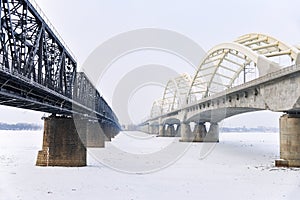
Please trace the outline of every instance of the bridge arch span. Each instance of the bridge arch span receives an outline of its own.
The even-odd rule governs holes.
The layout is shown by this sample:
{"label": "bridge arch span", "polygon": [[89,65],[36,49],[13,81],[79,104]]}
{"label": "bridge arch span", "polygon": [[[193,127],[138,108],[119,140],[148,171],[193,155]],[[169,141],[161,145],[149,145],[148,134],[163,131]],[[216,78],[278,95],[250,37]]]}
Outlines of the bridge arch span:
{"label": "bridge arch span", "polygon": [[[220,44],[216,46],[209,51],[207,55],[202,62],[195,75],[188,93],[188,102],[193,102],[193,99],[196,95],[196,100],[198,100],[224,90],[233,86],[235,82],[243,71],[246,75],[246,72],[247,67],[260,76],[276,70],[281,69],[277,63],[271,61],[263,55],[260,55],[248,48],[243,45],[236,43],[232,42],[230,43],[226,43]],[[246,76],[244,78],[244,82],[248,81]],[[200,90],[199,85],[203,86]],[[251,79],[258,78],[256,77],[252,77]],[[258,71],[254,71],[256,67]]]}
{"label": "bridge arch span", "polygon": [[161,115],[162,113],[161,114],[162,106],[162,101],[160,98],[159,100],[155,100],[152,105],[151,111],[150,115],[152,119],[153,118]]}
{"label": "bridge arch span", "polygon": [[249,48],[259,54],[263,55],[268,58],[277,57],[285,55],[289,57],[293,63],[289,63],[288,65],[296,64],[300,64],[300,61],[299,56],[300,50],[296,47],[287,44],[271,36],[265,34],[253,33],[249,33],[251,34],[246,34],[237,38],[235,42],[240,44],[248,48]]}
{"label": "bridge arch span", "polygon": [[[231,87],[234,85],[239,85],[239,82],[245,83],[253,79],[271,72],[278,70],[284,66],[300,63],[300,51],[297,47],[290,46],[270,36],[262,34],[253,33],[251,34],[243,35],[233,42],[219,44],[211,49],[201,63],[194,77],[187,96],[187,101],[190,103],[221,91]],[[288,58],[289,62],[283,65],[279,62],[282,57]],[[274,58],[280,58],[279,61]]]}
{"label": "bridge arch span", "polygon": [[192,82],[192,80],[191,76],[185,73],[181,75],[180,76],[173,79],[169,80],[165,88],[162,100],[162,113],[167,113],[183,106],[187,103],[186,100],[186,96]]}

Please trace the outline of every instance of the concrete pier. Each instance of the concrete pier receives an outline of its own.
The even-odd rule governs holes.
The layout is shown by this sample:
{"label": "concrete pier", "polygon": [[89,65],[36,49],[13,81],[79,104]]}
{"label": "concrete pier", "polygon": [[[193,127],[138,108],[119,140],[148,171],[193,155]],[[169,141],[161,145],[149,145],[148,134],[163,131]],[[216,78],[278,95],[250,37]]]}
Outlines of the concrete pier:
{"label": "concrete pier", "polygon": [[157,125],[149,125],[149,133],[152,134],[157,135],[159,132],[159,126]]}
{"label": "concrete pier", "polygon": [[161,137],[163,137],[165,134],[165,130],[164,130],[165,128],[164,124],[160,124],[159,127],[159,132],[158,136]]}
{"label": "concrete pier", "polygon": [[215,143],[219,142],[219,127],[218,123],[211,123],[209,130],[205,137],[203,141],[206,142],[217,142]]}
{"label": "concrete pier", "polygon": [[103,131],[105,137],[105,141],[111,141],[113,132],[111,128],[112,127],[108,125],[110,124],[104,123],[100,125],[102,126],[101,127]]}
{"label": "concrete pier", "polygon": [[206,127],[204,123],[200,123],[196,124],[194,129],[192,133],[190,126],[190,125],[185,123],[181,123],[181,142],[219,142],[219,128],[218,123],[211,123],[211,125],[208,132],[207,133]]}
{"label": "concrete pier", "polygon": [[280,160],[275,160],[275,165],[279,167],[300,167],[300,115],[286,114],[280,117]]}
{"label": "concrete pier", "polygon": [[196,124],[196,125],[193,132],[194,136],[194,138],[193,142],[201,142],[205,141],[205,138],[207,133],[206,128],[204,123],[200,123]]}
{"label": "concrete pier", "polygon": [[82,133],[79,138],[78,132],[85,131],[86,129],[86,121],[81,124],[76,123],[76,128],[73,118],[69,117],[61,117],[51,116],[44,119],[44,128],[43,145],[42,150],[38,152],[38,155],[36,165],[39,166],[58,166],[75,167],[86,166],[86,148],[84,145],[85,139]]}
{"label": "concrete pier", "polygon": [[191,130],[189,123],[181,123],[180,127],[181,125],[180,131],[181,129],[181,137],[180,141],[183,142],[193,142],[194,138],[194,136]]}
{"label": "concrete pier", "polygon": [[95,121],[88,121],[87,124],[87,128],[86,135],[87,133],[86,140],[86,147],[91,148],[101,148],[105,147],[105,136],[102,128],[101,127],[99,122]]}
{"label": "concrete pier", "polygon": [[175,135],[175,130],[174,125],[168,125],[166,132],[166,135],[164,136],[170,137],[174,137]]}
{"label": "concrete pier", "polygon": [[105,137],[105,141],[111,141],[111,139],[115,137],[120,131],[120,129],[119,128],[114,126],[111,124],[107,123],[103,123],[102,125],[101,123],[101,127],[103,131]]}
{"label": "concrete pier", "polygon": [[177,124],[177,127],[175,133],[175,137],[181,137],[181,128],[180,124]]}

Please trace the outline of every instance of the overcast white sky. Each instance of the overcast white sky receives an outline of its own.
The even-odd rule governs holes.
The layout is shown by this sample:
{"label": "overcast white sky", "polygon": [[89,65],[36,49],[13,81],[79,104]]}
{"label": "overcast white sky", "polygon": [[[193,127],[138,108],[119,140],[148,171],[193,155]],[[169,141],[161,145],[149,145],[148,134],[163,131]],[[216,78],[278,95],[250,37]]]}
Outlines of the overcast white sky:
{"label": "overcast white sky", "polygon": [[[191,0],[147,0],[125,0],[121,1],[113,0],[106,1],[100,0],[78,1],[80,0],[36,0],[42,9],[59,32],[78,59],[79,65],[83,63],[89,54],[98,46],[110,38],[120,33],[136,29],[149,27],[173,30],[187,36],[198,43],[204,50],[208,50],[214,46],[220,43],[233,40],[237,37],[247,33],[256,32],[265,33],[273,36],[289,44],[300,44],[300,16],[299,11],[300,5],[300,1],[294,0],[279,1],[269,0],[262,0],[240,1],[231,0],[223,1],[211,0],[207,1]],[[249,126],[263,125],[270,126],[278,126],[278,114],[260,113],[236,117],[226,122],[232,126],[240,126],[244,125]],[[41,122],[40,118],[44,113],[35,113],[28,111],[1,107],[0,121],[9,122],[27,121],[30,122]],[[102,92],[105,98],[111,103],[112,94],[108,88],[111,87],[105,87]],[[150,109],[150,100],[143,104],[148,113]],[[136,112],[140,111],[136,116],[144,116],[146,111],[141,111],[140,107]],[[181,73],[186,71],[183,66]]]}

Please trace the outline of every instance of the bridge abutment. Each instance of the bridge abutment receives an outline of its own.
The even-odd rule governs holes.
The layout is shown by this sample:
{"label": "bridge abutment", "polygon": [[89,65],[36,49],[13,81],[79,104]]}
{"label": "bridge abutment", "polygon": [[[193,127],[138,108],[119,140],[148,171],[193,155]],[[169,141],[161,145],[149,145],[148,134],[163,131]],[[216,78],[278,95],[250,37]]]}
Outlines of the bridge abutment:
{"label": "bridge abutment", "polygon": [[284,114],[284,115],[280,117],[280,160],[275,160],[275,165],[279,167],[300,167],[300,115],[286,114]]}
{"label": "bridge abutment", "polygon": [[85,133],[87,124],[84,120],[82,123],[76,123],[76,127],[73,118],[69,117],[61,117],[51,116],[44,119],[44,127],[43,146],[42,150],[38,152],[38,155],[36,165],[39,166],[62,166],[75,167],[86,166],[86,147],[83,145],[86,141],[83,134],[77,134],[83,130]]}

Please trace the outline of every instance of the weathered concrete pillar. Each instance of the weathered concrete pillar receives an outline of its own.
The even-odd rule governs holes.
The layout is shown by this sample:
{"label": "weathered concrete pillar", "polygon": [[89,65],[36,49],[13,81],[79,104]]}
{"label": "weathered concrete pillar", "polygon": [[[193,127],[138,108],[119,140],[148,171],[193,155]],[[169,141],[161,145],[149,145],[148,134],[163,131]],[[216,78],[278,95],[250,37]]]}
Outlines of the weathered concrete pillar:
{"label": "weathered concrete pillar", "polygon": [[194,136],[194,142],[201,142],[205,141],[205,138],[207,133],[206,128],[204,123],[199,123],[197,124],[196,124],[193,132]]}
{"label": "weathered concrete pillar", "polygon": [[86,143],[86,147],[91,148],[101,148],[105,147],[105,136],[103,131],[99,123],[100,122],[94,121],[88,121],[87,124],[87,132]]}
{"label": "weathered concrete pillar", "polygon": [[154,134],[154,126],[148,125],[148,133],[150,134]]}
{"label": "weathered concrete pillar", "polygon": [[114,126],[113,129],[113,138],[119,134],[120,130],[119,128]]}
{"label": "weathered concrete pillar", "polygon": [[156,131],[156,127],[153,125],[149,125],[149,134],[157,134]]}
{"label": "weathered concrete pillar", "polygon": [[151,125],[147,125],[147,133],[152,134],[153,130],[153,127]]}
{"label": "weathered concrete pillar", "polygon": [[171,131],[170,129],[171,137],[175,137],[176,132],[175,129],[174,125],[173,125],[170,127]]}
{"label": "weathered concrete pillar", "polygon": [[168,125],[167,131],[166,132],[166,136],[169,137],[174,137],[175,135],[175,130],[174,125]]}
{"label": "weathered concrete pillar", "polygon": [[117,134],[118,133],[116,128],[113,126],[111,128],[111,138],[115,138],[115,137]]}
{"label": "weathered concrete pillar", "polygon": [[203,141],[206,142],[219,142],[219,127],[218,123],[214,123],[212,121],[208,132],[206,135],[206,136]]}
{"label": "weathered concrete pillar", "polygon": [[159,132],[158,136],[161,137],[162,137],[166,134],[164,134],[165,130],[164,131],[165,127],[164,124],[160,124],[159,127]]}
{"label": "weathered concrete pillar", "polygon": [[181,123],[181,137],[180,141],[183,142],[192,142],[194,139],[194,137],[190,127],[189,123]]}
{"label": "weathered concrete pillar", "polygon": [[112,137],[112,133],[111,126],[107,123],[102,123],[101,126],[102,129],[105,137],[105,141],[111,141]]}
{"label": "weathered concrete pillar", "polygon": [[150,128],[150,132],[149,133],[151,134],[155,134],[156,136],[159,132],[159,126],[157,125],[153,125],[149,126]]}
{"label": "weathered concrete pillar", "polygon": [[175,137],[181,137],[181,128],[180,124],[178,124],[175,132]]}
{"label": "weathered concrete pillar", "polygon": [[286,115],[281,116],[280,119],[280,160],[276,160],[274,164],[279,167],[285,166],[283,167],[300,167],[300,115],[284,114]]}
{"label": "weathered concrete pillar", "polygon": [[159,133],[159,125],[155,125],[154,127],[154,131],[153,134],[158,135]]}
{"label": "weathered concrete pillar", "polygon": [[[43,145],[42,150],[38,152],[38,155],[36,165],[39,166],[58,166],[75,167],[86,166],[86,149],[84,145],[85,140],[84,136],[86,135],[81,133],[86,131],[86,121],[82,121],[82,125],[80,122],[76,122],[76,128],[73,118],[69,117],[61,117],[51,116],[44,119],[44,128]],[[81,132],[79,137],[79,132]]]}

